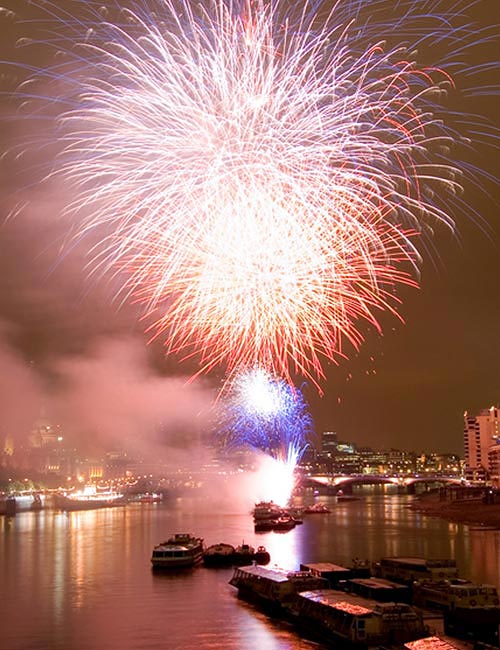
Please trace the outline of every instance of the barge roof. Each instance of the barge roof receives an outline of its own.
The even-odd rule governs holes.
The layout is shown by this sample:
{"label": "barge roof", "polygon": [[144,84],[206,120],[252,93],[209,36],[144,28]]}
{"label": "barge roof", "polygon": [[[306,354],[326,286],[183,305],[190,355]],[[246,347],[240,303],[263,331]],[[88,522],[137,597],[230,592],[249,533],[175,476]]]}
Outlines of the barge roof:
{"label": "barge roof", "polygon": [[267,579],[276,582],[285,582],[296,577],[315,577],[310,572],[302,571],[290,571],[278,568],[272,568],[272,569],[258,565],[250,565],[237,568],[237,572],[243,572],[250,575]]}
{"label": "barge roof", "polygon": [[380,607],[380,603],[358,596],[345,592],[329,589],[323,590],[316,590],[300,592],[299,596],[311,601],[319,603],[335,609],[344,611],[357,616],[370,614]]}

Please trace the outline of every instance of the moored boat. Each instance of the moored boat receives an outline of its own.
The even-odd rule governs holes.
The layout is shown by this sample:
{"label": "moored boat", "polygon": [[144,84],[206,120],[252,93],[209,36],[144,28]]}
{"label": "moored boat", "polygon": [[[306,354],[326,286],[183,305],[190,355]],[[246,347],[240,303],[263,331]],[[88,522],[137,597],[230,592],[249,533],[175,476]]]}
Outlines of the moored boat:
{"label": "moored boat", "polygon": [[205,566],[213,567],[226,566],[232,566],[236,548],[233,545],[221,542],[207,547],[203,554],[203,562]]}
{"label": "moored boat", "polygon": [[341,591],[327,588],[327,581],[309,571],[286,571],[278,568],[268,569],[261,567],[251,566],[236,568],[229,583],[238,589],[238,596],[255,604],[271,614],[290,620],[307,635],[337,647],[362,648],[379,648],[381,644],[399,644],[422,637],[428,634],[423,617],[418,610],[405,603],[382,603]]}
{"label": "moored boat", "polygon": [[399,644],[424,637],[428,632],[421,614],[416,609],[405,603],[382,603],[341,591],[330,589],[322,589],[299,592],[289,607],[295,623],[307,634],[336,647],[375,648],[388,644]]}
{"label": "moored boat", "polygon": [[282,514],[283,509],[272,501],[262,501],[255,504],[253,512],[254,522],[258,522],[263,520],[267,520],[274,519],[278,517]]}
{"label": "moored boat", "polygon": [[219,543],[208,547],[204,552],[203,557],[204,566],[213,567],[242,566],[254,564],[264,565],[270,563],[270,555],[267,551],[264,546],[260,546],[256,549],[251,545],[244,543],[235,547],[233,545],[225,543]]}
{"label": "moored boat", "polygon": [[269,553],[264,546],[260,545],[257,549],[254,555],[254,562],[259,565],[267,565],[270,561],[271,558]]}
{"label": "moored boat", "polygon": [[188,568],[197,565],[202,561],[204,551],[203,538],[197,537],[187,533],[178,533],[163,542],[155,546],[152,552],[151,563],[153,569]]}
{"label": "moored boat", "polygon": [[270,569],[260,566],[248,566],[235,569],[233,575],[229,582],[233,586],[238,590],[238,596],[243,599],[254,603],[276,614],[286,614],[287,606],[298,592],[307,589],[321,588],[328,584],[325,580],[308,572],[300,571],[288,571],[277,568]]}
{"label": "moored boat", "polygon": [[445,631],[455,636],[477,640],[498,645],[499,639],[500,613],[500,600],[496,586],[476,583],[463,579],[453,579],[435,582],[431,581],[416,581],[412,587],[414,605],[442,612],[444,616]]}
{"label": "moored boat", "polygon": [[293,518],[296,524],[296,525],[304,523],[303,522],[303,516],[304,512],[303,508],[297,507],[288,507],[285,512]]}
{"label": "moored boat", "polygon": [[303,510],[304,514],[327,514],[331,512],[330,508],[329,508],[325,505],[321,503],[316,503],[312,505],[307,507]]}
{"label": "moored boat", "polygon": [[275,519],[263,519],[254,521],[254,528],[255,532],[263,532],[272,531],[274,527],[277,520]]}
{"label": "moored boat", "polygon": [[270,555],[267,551],[264,546],[259,546],[257,550],[253,546],[243,543],[236,547],[233,559],[233,566],[243,566],[255,563],[261,565],[269,564],[270,559]]}
{"label": "moored boat", "polygon": [[287,531],[292,529],[296,526],[296,522],[293,517],[287,514],[283,514],[273,521],[272,530],[279,531]]}
{"label": "moored boat", "polygon": [[437,581],[458,578],[458,568],[455,560],[451,559],[430,559],[418,557],[384,557],[373,566],[375,576],[406,584],[411,584],[415,581],[426,580]]}
{"label": "moored boat", "polygon": [[261,520],[254,523],[254,528],[255,532],[264,532],[268,531],[285,532],[294,528],[297,524],[294,518],[285,513],[274,519]]}

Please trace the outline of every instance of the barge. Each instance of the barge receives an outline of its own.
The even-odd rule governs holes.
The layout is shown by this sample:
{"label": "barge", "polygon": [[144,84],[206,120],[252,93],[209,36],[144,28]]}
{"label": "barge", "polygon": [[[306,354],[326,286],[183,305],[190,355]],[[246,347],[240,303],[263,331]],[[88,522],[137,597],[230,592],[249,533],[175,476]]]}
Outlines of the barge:
{"label": "barge", "polygon": [[411,584],[416,581],[427,580],[435,582],[447,579],[454,579],[458,578],[458,568],[455,560],[451,559],[429,559],[418,557],[386,557],[374,564],[373,571],[375,577],[383,578],[388,580],[405,584]]}
{"label": "barge", "polygon": [[270,555],[264,546],[259,546],[256,550],[253,546],[243,543],[235,548],[233,545],[225,543],[220,543],[209,546],[204,552],[203,557],[203,564],[208,567],[219,567],[242,566],[253,564],[265,565],[270,562]]}
{"label": "barge", "polygon": [[335,647],[364,648],[380,648],[381,644],[399,644],[425,636],[429,631],[420,612],[406,603],[381,603],[356,595],[328,588],[328,580],[309,571],[289,571],[254,566],[235,568],[230,584],[238,588],[238,596],[257,605],[269,614],[290,620],[305,635],[326,643],[333,643]]}
{"label": "barge", "polygon": [[436,582],[424,581],[413,583],[413,603],[421,607],[442,612],[444,619],[444,629],[447,634],[465,639],[499,645],[500,607],[499,593],[494,585],[479,584],[463,579],[455,579]]}
{"label": "barge", "polygon": [[333,589],[299,592],[291,605],[291,614],[297,626],[307,634],[323,642],[344,648],[379,648],[383,646],[403,643],[424,637],[429,633],[422,615],[418,610],[405,603],[381,603],[356,595]]}

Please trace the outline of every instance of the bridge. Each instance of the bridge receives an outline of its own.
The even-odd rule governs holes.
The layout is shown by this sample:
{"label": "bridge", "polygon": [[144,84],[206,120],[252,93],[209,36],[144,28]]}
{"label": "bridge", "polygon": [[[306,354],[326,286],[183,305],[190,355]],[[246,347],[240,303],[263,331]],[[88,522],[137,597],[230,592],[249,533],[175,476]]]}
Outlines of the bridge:
{"label": "bridge", "polygon": [[334,495],[340,491],[346,494],[351,494],[354,485],[395,485],[398,489],[398,491],[412,494],[416,493],[417,485],[421,485],[426,488],[430,485],[437,485],[441,486],[450,485],[462,485],[462,479],[451,477],[444,477],[439,475],[397,476],[387,476],[376,474],[357,474],[355,475],[311,475],[302,477],[302,485],[305,487],[311,487],[318,490],[323,493]]}

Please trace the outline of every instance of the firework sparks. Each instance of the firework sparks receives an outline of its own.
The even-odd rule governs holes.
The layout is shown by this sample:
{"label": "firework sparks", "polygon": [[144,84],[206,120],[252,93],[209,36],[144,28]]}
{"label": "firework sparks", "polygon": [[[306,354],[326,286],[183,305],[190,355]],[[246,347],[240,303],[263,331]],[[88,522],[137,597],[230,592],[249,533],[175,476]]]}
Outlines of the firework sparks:
{"label": "firework sparks", "polygon": [[219,444],[226,451],[230,452],[236,449],[250,449],[260,453],[258,474],[263,478],[255,482],[268,491],[259,498],[285,504],[290,497],[295,484],[295,469],[306,448],[313,431],[313,422],[305,401],[300,390],[290,385],[284,380],[273,377],[263,369],[254,369],[235,376],[225,399],[220,406],[222,414],[220,430],[217,435]]}
{"label": "firework sparks", "polygon": [[221,438],[226,449],[237,447],[248,447],[263,451],[277,460],[295,467],[303,453],[313,429],[313,424],[304,399],[300,390],[290,385],[286,381],[271,376],[263,369],[255,369],[236,375],[222,409],[225,433]]}
{"label": "firework sparks", "polygon": [[[241,368],[261,367],[289,379],[293,370],[317,382],[323,375],[324,360],[337,361],[347,343],[357,348],[363,340],[363,321],[379,329],[379,311],[398,313],[397,285],[414,284],[419,261],[415,236],[438,223],[454,228],[449,213],[436,197],[460,192],[458,169],[448,160],[445,148],[459,136],[434,116],[435,105],[451,80],[443,70],[418,68],[405,47],[387,47],[378,39],[389,27],[376,19],[381,3],[364,0],[338,1],[328,17],[320,19],[313,2],[297,13],[279,0],[213,0],[195,5],[182,0],[152,0],[104,9],[97,4],[75,0],[75,14],[44,1],[45,10],[58,21],[47,42],[64,52],[57,65],[37,75],[57,83],[61,107],[58,124],[62,149],[54,171],[74,193],[67,210],[78,225],[78,239],[98,232],[99,244],[90,251],[93,269],[125,277],[121,292],[142,305],[152,337],[163,337],[167,351],[198,356],[203,372],[222,364],[230,376]],[[404,38],[432,25],[434,40],[462,47],[462,37],[436,16],[418,15],[417,3],[403,2],[391,28]]]}

